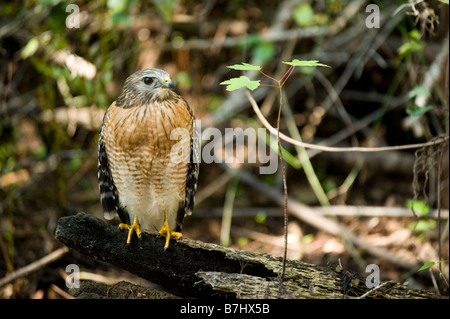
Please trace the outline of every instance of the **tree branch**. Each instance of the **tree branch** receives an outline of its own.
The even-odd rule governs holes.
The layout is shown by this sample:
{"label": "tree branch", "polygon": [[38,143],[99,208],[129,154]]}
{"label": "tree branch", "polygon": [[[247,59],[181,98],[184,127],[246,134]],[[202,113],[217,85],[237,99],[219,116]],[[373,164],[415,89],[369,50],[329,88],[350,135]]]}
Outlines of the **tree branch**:
{"label": "tree branch", "polygon": [[[439,136],[435,138],[428,142],[415,144],[401,145],[397,146],[375,147],[333,147],[321,145],[307,143],[298,141],[280,132],[279,135],[281,139],[291,144],[307,148],[330,152],[379,152],[399,150],[414,149],[437,145],[443,143],[448,143],[449,139],[448,135],[443,136]],[[259,109],[259,108],[255,100],[246,88],[245,92],[252,106],[252,107],[258,118],[261,121],[265,128],[267,128],[271,134],[277,136],[277,130],[271,126]]]}
{"label": "tree branch", "polygon": [[[118,227],[110,225],[95,217],[84,213],[60,218],[55,233],[56,238],[67,246],[97,259],[113,264],[162,286],[178,295],[193,297],[250,298],[342,298],[343,272],[329,267],[322,267],[288,259],[285,278],[281,286],[279,281],[282,265],[282,259],[268,254],[260,254],[233,249],[184,238],[178,241],[171,241],[169,249],[163,250],[164,238],[157,239],[155,234],[143,233],[141,241],[134,237],[130,245],[126,244],[126,232],[119,231]],[[367,295],[368,298],[440,298],[432,293],[408,289],[400,284],[392,283],[385,289],[379,289],[372,294]],[[348,289],[345,296],[355,298],[368,292],[364,278],[354,274],[359,280],[359,285]]]}
{"label": "tree branch", "polygon": [[0,288],[18,279],[26,276],[57,260],[69,251],[67,247],[63,247],[56,250],[42,258],[24,267],[17,270],[12,273],[5,276],[5,277],[0,279]]}

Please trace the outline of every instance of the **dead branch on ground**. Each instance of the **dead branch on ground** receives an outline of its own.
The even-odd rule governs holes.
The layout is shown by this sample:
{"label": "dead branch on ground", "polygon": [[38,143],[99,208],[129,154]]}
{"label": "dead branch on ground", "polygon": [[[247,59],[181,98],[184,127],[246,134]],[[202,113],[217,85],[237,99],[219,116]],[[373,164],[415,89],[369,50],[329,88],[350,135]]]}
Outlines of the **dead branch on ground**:
{"label": "dead branch on ground", "polygon": [[161,285],[175,294],[187,297],[254,298],[343,298],[342,284],[351,278],[355,284],[347,289],[344,295],[348,298],[356,298],[366,294],[367,298],[440,298],[433,293],[409,289],[397,283],[392,282],[385,284],[384,289],[377,289],[367,295],[370,290],[366,287],[364,277],[331,267],[323,267],[292,260],[288,260],[284,281],[280,284],[279,280],[282,268],[282,259],[269,254],[259,254],[246,251],[242,251],[184,238],[178,241],[173,241],[167,250],[163,250],[164,238],[157,239],[156,234],[143,233],[141,241],[135,238],[130,245],[126,244],[126,233],[120,231],[117,227],[110,225],[95,217],[84,213],[80,213],[76,215],[60,218],[55,233],[56,238],[67,246],[91,257],[113,264],[153,282]]}

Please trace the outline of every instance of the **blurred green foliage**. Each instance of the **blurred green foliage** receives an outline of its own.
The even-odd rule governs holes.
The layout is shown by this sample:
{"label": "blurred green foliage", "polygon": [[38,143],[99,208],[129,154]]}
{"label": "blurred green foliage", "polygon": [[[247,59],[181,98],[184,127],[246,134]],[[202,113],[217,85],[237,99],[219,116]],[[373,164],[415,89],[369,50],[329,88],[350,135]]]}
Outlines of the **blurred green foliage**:
{"label": "blurred green foliage", "polygon": [[294,10],[293,15],[295,22],[300,26],[307,27],[312,25],[314,21],[314,11],[312,7],[308,3],[304,3],[300,5]]}

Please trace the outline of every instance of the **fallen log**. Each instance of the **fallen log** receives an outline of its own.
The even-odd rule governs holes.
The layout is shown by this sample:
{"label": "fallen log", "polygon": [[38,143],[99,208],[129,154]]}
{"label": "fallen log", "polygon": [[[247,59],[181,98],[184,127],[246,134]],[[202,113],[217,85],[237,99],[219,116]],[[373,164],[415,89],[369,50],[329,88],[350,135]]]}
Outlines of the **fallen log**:
{"label": "fallen log", "polygon": [[117,226],[109,225],[100,219],[85,213],[79,213],[75,215],[60,218],[55,231],[55,238],[70,248],[96,259],[110,263],[164,287],[168,291],[179,296],[201,298],[211,297],[220,298],[300,298],[307,299],[356,298],[362,296],[366,298],[442,298],[434,293],[418,290],[413,290],[394,282],[387,282],[382,286],[371,290],[366,286],[364,277],[336,268],[319,266],[292,260],[287,260],[285,276],[281,281],[282,259],[269,254],[262,254],[228,248],[217,245],[189,239],[172,240],[168,249],[164,250],[164,238],[158,238],[156,233],[143,233],[141,239],[134,237],[130,245],[126,244],[127,232],[120,231]]}

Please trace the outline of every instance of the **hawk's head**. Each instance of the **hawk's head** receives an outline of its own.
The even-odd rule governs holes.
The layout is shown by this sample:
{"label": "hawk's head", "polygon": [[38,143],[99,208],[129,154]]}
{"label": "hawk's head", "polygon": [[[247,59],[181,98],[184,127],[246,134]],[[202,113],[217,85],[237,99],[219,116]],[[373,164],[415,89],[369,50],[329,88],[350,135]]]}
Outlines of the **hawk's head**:
{"label": "hawk's head", "polygon": [[151,68],[138,71],[134,73],[126,79],[124,86],[119,96],[116,101],[116,105],[125,108],[148,104],[152,99],[163,100],[167,98],[173,90],[174,86],[168,73],[163,70],[155,68]]}

